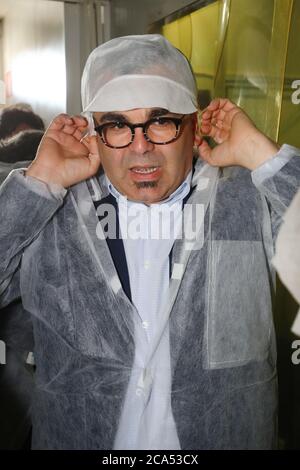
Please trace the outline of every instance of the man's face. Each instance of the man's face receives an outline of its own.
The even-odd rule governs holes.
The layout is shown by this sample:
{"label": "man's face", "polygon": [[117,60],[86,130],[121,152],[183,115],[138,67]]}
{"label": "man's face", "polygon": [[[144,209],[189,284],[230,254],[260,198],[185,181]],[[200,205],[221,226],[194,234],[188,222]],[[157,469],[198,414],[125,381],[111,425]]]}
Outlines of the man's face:
{"label": "man's face", "polygon": [[[194,137],[195,133],[195,122],[194,115],[186,115],[182,121],[180,133],[177,140],[165,145],[158,145],[147,141],[144,136],[142,128],[136,128],[134,140],[129,146],[119,149],[110,148],[103,143],[99,135],[98,140],[102,166],[109,179],[118,191],[132,200],[148,204],[158,202],[168,197],[183,181],[192,167]],[[143,108],[127,111],[98,113],[94,113],[94,119],[98,125],[109,122],[142,123],[154,117],[160,116],[167,117],[181,117],[180,115],[169,112],[160,108]],[[143,172],[146,168],[147,173]]]}

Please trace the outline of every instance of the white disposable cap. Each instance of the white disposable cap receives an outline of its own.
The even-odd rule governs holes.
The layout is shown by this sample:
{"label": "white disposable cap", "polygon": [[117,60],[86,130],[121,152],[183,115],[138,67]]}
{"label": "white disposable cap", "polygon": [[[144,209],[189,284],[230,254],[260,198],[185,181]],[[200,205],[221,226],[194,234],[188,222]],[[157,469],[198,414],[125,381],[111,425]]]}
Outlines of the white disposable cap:
{"label": "white disposable cap", "polygon": [[109,41],[94,49],[88,58],[82,76],[82,98],[83,114],[88,115],[94,112],[121,111],[139,108],[150,108],[157,107],[166,109],[173,113],[188,114],[197,111],[197,90],[194,76],[190,64],[184,55],[162,36],[157,34],[150,35],[134,35],[116,38]]}

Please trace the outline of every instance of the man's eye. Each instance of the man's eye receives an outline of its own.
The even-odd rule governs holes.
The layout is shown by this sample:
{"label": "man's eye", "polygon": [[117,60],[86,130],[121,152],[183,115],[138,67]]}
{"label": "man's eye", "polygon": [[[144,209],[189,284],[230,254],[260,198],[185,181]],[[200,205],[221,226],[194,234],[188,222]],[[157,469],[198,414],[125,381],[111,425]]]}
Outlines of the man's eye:
{"label": "man's eye", "polygon": [[126,125],[124,122],[117,121],[117,122],[108,123],[107,126],[107,128],[114,129],[114,130],[123,129],[127,126]]}
{"label": "man's eye", "polygon": [[154,121],[154,125],[161,126],[165,126],[169,124],[170,122],[168,118],[158,118]]}

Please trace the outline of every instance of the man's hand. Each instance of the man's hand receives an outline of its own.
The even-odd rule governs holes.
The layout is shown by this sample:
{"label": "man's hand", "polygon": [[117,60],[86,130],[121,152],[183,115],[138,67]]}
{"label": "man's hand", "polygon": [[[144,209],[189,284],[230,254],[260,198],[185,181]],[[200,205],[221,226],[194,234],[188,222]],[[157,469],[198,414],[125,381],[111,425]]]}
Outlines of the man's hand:
{"label": "man's hand", "polygon": [[87,120],[81,116],[77,116],[71,117],[65,114],[59,114],[52,122],[46,131],[39,146],[36,157],[26,171],[26,175],[35,177],[47,183],[54,183],[59,184],[66,188],[92,176],[98,171],[100,164],[100,159],[96,136],[90,136],[82,140],[82,133],[87,130]]}
{"label": "man's hand", "polygon": [[253,170],[275,155],[278,151],[279,147],[256,128],[254,124],[243,110],[227,99],[218,99],[213,100],[203,112],[200,131],[204,135],[211,136],[218,145],[215,148],[211,149],[205,139],[201,141],[201,137],[196,136],[196,142],[199,146],[199,156],[208,163],[213,166],[218,166],[222,167],[236,165],[244,167]]}

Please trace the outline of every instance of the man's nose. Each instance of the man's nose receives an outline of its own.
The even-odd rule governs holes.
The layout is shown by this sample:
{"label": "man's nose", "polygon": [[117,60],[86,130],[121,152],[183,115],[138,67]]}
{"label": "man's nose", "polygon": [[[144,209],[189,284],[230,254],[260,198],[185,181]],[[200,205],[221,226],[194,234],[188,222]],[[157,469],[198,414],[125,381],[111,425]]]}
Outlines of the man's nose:
{"label": "man's nose", "polygon": [[154,144],[148,141],[147,141],[142,128],[136,128],[134,137],[133,141],[130,146],[132,150],[133,150],[138,153],[142,154],[153,150],[154,146]]}

